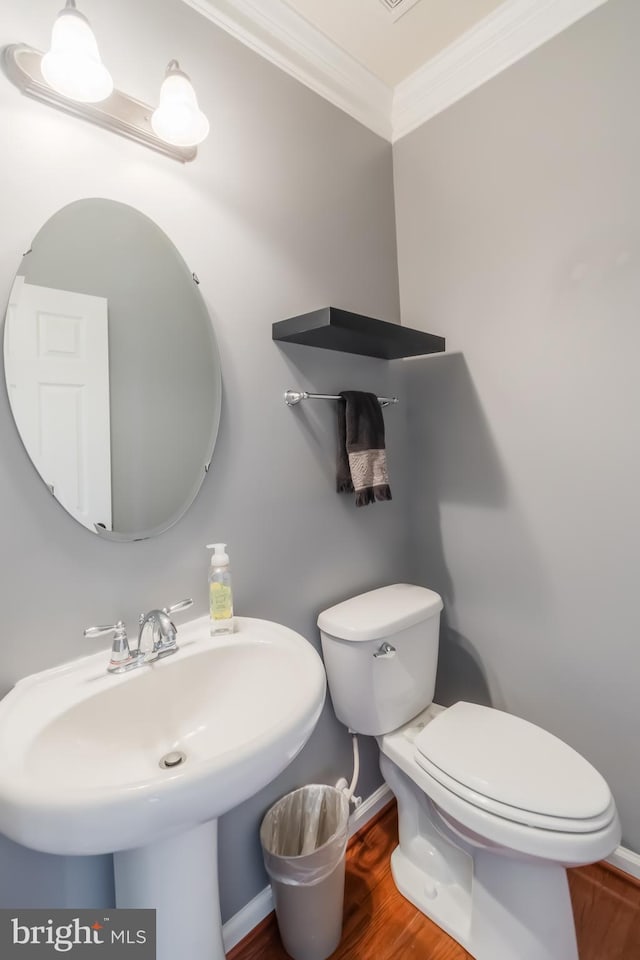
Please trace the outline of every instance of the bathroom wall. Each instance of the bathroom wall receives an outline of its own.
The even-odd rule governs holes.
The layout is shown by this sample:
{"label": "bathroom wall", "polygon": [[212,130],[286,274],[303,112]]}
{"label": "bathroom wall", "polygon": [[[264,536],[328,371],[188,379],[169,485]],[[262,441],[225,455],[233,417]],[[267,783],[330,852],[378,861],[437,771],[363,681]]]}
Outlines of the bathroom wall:
{"label": "bathroom wall", "polygon": [[640,667],[638,596],[638,535],[640,528],[640,448],[638,442],[640,326],[640,128],[635,93],[640,82],[640,5],[634,0],[613,0],[395,145],[394,156],[402,321],[447,336],[448,357],[405,362],[409,383],[415,577],[444,593],[446,617],[437,694],[445,703],[461,697],[483,700],[542,724],[586,755],[610,781],[622,816],[625,845],[640,852],[640,768],[636,759],[640,727],[637,690]]}
{"label": "bathroom wall", "polygon": [[[133,633],[139,611],[193,596],[195,616],[206,612],[207,542],[226,540],[232,557],[237,613],[282,621],[318,645],[317,612],[351,594],[411,575],[407,552],[408,486],[402,365],[271,343],[271,322],[330,303],[392,321],[399,321],[391,146],[213,26],[178,0],[84,1],[82,7],[92,23],[118,87],[147,102],[154,102],[167,62],[175,56],[192,77],[212,129],[194,164],[183,165],[28,99],[0,75],[0,123],[4,132],[0,163],[0,288],[6,299],[22,255],[41,225],[60,207],[82,197],[106,197],[135,206],[166,231],[199,280],[212,317],[223,365],[223,414],[212,466],[195,504],[181,521],[157,539],[127,544],[103,542],[76,523],[54,502],[32,467],[14,427],[3,387],[0,398],[0,552],[2,556],[0,686],[3,693],[20,677],[104,646],[104,642],[82,640],[84,626],[124,618]],[[261,815],[275,798],[306,781],[331,782],[351,772],[350,739],[327,708],[307,748],[274,785],[220,821],[220,869],[223,918],[231,916],[266,884],[256,833]],[[329,402],[286,408],[281,393],[289,387],[328,393],[349,387],[399,394],[402,403],[386,412],[393,501],[357,510],[351,498],[334,493],[335,410]],[[42,857],[3,840],[0,844],[0,906],[99,905],[110,897],[109,860]],[[44,50],[56,8],[44,0],[4,2],[0,45],[22,41]],[[369,795],[381,782],[374,743],[363,743],[362,795]],[[170,434],[158,460],[172,453]]]}

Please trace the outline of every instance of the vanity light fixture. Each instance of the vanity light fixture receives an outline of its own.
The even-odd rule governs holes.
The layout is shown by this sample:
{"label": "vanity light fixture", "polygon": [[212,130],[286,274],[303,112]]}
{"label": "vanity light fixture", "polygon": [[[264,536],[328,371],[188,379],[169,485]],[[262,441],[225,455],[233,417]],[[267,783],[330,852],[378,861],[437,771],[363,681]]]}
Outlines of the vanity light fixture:
{"label": "vanity light fixture", "polygon": [[86,17],[77,9],[75,0],[66,0],[66,4],[53,25],[51,48],[45,55],[25,44],[13,44],[3,49],[3,65],[8,78],[25,94],[125,136],[182,162],[193,160],[197,154],[197,145],[203,141],[209,132],[209,123],[199,108],[194,90],[188,77],[174,59],[169,63],[160,93],[160,103],[156,110],[114,88],[112,78],[100,58],[97,42]]}
{"label": "vanity light fixture", "polygon": [[163,140],[176,146],[184,147],[195,146],[203,141],[209,133],[209,122],[198,106],[196,95],[189,77],[180,68],[177,60],[173,60],[168,64],[160,92],[160,102],[158,108],[152,113],[151,126],[155,133]]}
{"label": "vanity light fixture", "polygon": [[42,74],[47,83],[57,92],[75,101],[91,103],[99,102],[109,97],[113,90],[113,79],[101,61],[96,40],[86,17],[76,9],[75,0],[67,0],[65,8],[58,14],[53,26],[50,50],[43,57],[41,63]]}

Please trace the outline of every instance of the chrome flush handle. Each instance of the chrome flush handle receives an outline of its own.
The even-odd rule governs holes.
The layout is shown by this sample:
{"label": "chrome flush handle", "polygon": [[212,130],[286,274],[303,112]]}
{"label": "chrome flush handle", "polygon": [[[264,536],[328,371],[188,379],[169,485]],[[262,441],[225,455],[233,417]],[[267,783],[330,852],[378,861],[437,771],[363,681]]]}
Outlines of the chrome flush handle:
{"label": "chrome flush handle", "polygon": [[390,659],[394,657],[396,653],[396,648],[389,643],[385,641],[381,645],[378,650],[374,652],[373,657],[379,659]]}

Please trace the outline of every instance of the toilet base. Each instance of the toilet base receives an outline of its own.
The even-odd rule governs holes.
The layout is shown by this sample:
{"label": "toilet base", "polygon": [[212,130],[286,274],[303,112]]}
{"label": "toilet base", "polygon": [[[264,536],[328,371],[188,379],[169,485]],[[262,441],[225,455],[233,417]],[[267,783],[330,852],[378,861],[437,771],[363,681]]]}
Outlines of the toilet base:
{"label": "toilet base", "polygon": [[381,772],[398,800],[400,845],[391,856],[392,876],[399,891],[478,960],[579,960],[566,872],[562,864],[512,854],[508,851],[476,845],[455,834],[440,817],[429,798],[388,758],[381,754]]}
{"label": "toilet base", "polygon": [[469,938],[471,911],[471,894],[462,884],[454,882],[443,882],[431,877],[423,870],[415,865],[398,846],[391,855],[391,869],[394,882],[400,893],[430,919],[466,949],[470,950]]}
{"label": "toilet base", "polygon": [[478,960],[579,960],[565,870],[559,866],[527,864],[526,871],[523,864],[494,854],[476,858],[472,893],[457,883],[442,884],[432,879],[408,859],[398,846],[391,856],[392,875],[398,891]]}

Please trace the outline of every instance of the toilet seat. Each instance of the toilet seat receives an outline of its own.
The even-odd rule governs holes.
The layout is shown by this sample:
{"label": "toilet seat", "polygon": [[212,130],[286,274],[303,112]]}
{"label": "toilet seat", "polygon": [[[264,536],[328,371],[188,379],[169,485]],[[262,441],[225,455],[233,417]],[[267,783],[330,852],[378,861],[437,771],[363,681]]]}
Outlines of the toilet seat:
{"label": "toilet seat", "polygon": [[605,828],[612,820],[615,814],[615,806],[612,798],[599,816],[578,819],[555,817],[501,803],[476,792],[448,776],[416,752],[415,760],[420,767],[444,788],[470,805],[477,807],[499,818],[539,829],[573,833],[591,833]]}
{"label": "toilet seat", "polygon": [[[488,844],[504,850],[569,865],[592,863],[609,855],[619,841],[620,829],[616,808],[607,786],[606,803],[593,817],[584,818],[581,825],[579,818],[553,817],[495,801],[495,808],[490,810],[489,798],[480,791],[474,792],[457,780],[451,783],[452,789],[440,781],[445,779],[441,770],[432,767],[435,776],[425,768],[430,764],[416,747],[417,742],[425,743],[427,728],[437,731],[436,722],[455,708],[441,708],[434,704],[400,728],[377,738],[382,753],[410,779],[434,804],[436,808]],[[444,728],[446,735],[453,728],[447,723]]]}
{"label": "toilet seat", "polygon": [[615,815],[615,806],[606,782],[587,760],[562,741],[540,727],[501,711],[471,703],[460,702],[438,714],[415,739],[414,759],[419,767],[445,789],[467,803],[497,817],[539,829],[572,833],[593,833],[608,827]]}

